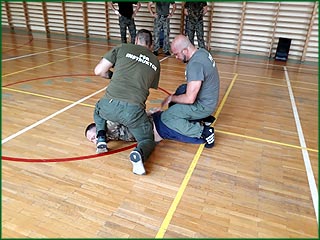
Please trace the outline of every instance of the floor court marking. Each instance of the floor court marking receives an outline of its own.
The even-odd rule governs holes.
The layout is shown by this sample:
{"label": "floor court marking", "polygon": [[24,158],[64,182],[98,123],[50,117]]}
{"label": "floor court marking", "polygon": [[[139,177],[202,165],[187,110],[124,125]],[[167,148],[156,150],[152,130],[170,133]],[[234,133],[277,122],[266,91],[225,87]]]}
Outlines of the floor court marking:
{"label": "floor court marking", "polygon": [[[41,124],[50,119],[67,110],[73,107],[74,106],[79,104],[84,101],[101,92],[105,90],[107,88],[105,87],[101,89],[90,95],[79,100],[60,110],[33,124],[29,126],[10,136],[2,140],[2,145],[7,142],[20,135]],[[164,58],[159,60],[160,63],[167,58]],[[167,92],[166,92],[163,88],[164,92],[169,93]],[[30,68],[27,70],[31,69],[33,68]],[[161,87],[160,89],[162,89]],[[38,96],[40,96],[39,94]]]}
{"label": "floor court marking", "polygon": [[[247,83],[263,84],[274,86],[282,87],[286,87],[288,86],[283,84],[279,84],[264,82],[260,81],[244,80],[240,80],[240,79],[237,81]],[[313,91],[318,92],[318,89],[311,88],[299,87],[293,87],[296,89],[300,89],[309,91]],[[308,84],[316,85],[317,84],[309,83]]]}
{"label": "floor court marking", "polygon": [[318,224],[318,192],[317,187],[314,176],[308,152],[303,132],[297,108],[295,101],[294,95],[292,90],[290,80],[286,66],[284,66],[284,71],[288,88],[293,113],[295,121],[299,139],[301,147],[303,158],[306,170],[309,185],[314,208],[317,222]]}
{"label": "floor court marking", "polygon": [[65,111],[82,102],[103,91],[107,88],[105,87],[101,89],[79,100],[58,111],[46,117],[31,125],[10,136],[2,140],[2,144],[3,144],[22,134],[39,125],[56,116]]}
{"label": "floor court marking", "polygon": [[106,153],[95,154],[82,156],[77,157],[59,158],[41,159],[42,158],[37,159],[31,158],[20,158],[12,157],[2,156],[2,160],[17,162],[26,162],[31,163],[29,162],[38,163],[58,162],[68,162],[73,161],[86,160],[100,157],[113,154],[131,149],[137,146],[137,145],[135,142],[134,144],[124,147],[106,152]]}
{"label": "floor court marking", "polygon": [[[243,74],[239,74],[237,73],[239,77],[251,77],[255,78],[259,77],[259,79],[273,80],[280,81],[285,81],[285,79],[279,78],[275,78],[267,77],[256,75]],[[260,84],[273,85],[281,87],[287,87],[287,85],[283,84],[279,84],[267,82],[250,80],[240,79],[237,80],[243,82],[248,82]],[[296,86],[295,89],[302,89],[312,91],[316,91],[317,93],[318,89],[316,88],[308,88],[300,87]],[[169,71],[174,72],[181,73],[181,71],[177,70],[165,69],[165,71]],[[221,71],[218,73],[223,74],[236,74],[233,72],[225,72]],[[317,86],[317,84],[315,83],[305,83],[305,85],[310,85]],[[225,77],[221,77],[220,75],[220,79],[227,78]],[[167,64],[165,65],[169,66],[171,65]]]}
{"label": "floor court marking", "polygon": [[[268,65],[267,70],[270,70],[269,66],[273,67],[277,67],[280,70],[282,66],[280,65],[275,64],[267,62],[268,63],[261,62],[263,63],[259,63],[255,61],[240,61],[236,59],[232,59],[224,58],[220,57],[222,58],[218,58],[216,59],[223,60],[223,62],[228,61],[232,61],[236,64],[240,63],[244,63],[244,65],[253,65],[251,64],[260,65],[264,65],[262,66]],[[316,72],[312,74],[317,74],[318,72],[318,70],[316,69],[307,68],[303,68],[295,66],[288,66],[286,67],[298,70],[302,70],[314,72]],[[269,60],[267,59],[259,59],[262,61]],[[298,63],[294,63],[292,64],[296,64]],[[308,66],[310,65],[306,65],[304,66]],[[318,65],[314,65],[315,67]],[[312,64],[311,66],[313,66]],[[276,70],[278,70],[277,68]]]}
{"label": "floor court marking", "polygon": [[71,77],[77,76],[82,77],[84,77],[97,76],[93,74],[63,74],[61,75],[54,75],[42,77],[34,78],[32,79],[22,80],[15,82],[6,84],[1,87],[6,87],[18,84],[25,83],[32,81],[38,80],[42,80],[46,78],[54,78]]}
{"label": "floor court marking", "polygon": [[[240,134],[230,132],[221,130],[216,130],[216,132],[218,132],[229,135],[249,139],[251,140],[264,142],[279,145],[298,149],[302,149],[302,147],[296,145],[284,143],[256,137]],[[46,95],[38,94],[30,92],[14,89],[6,87],[2,87],[2,89],[31,95],[60,101],[64,102],[73,103],[74,101],[53,97]],[[41,80],[45,78],[38,78],[36,79],[31,79],[16,83],[10,84],[11,85],[22,83],[34,80]],[[77,105],[85,106],[93,108],[95,106],[94,105],[82,103],[80,103]],[[77,75],[63,75],[59,76],[51,76],[47,78],[56,77],[60,77],[69,76],[67,77],[74,76],[79,76]],[[159,90],[160,90],[167,94],[171,94],[169,92],[164,89],[160,87],[159,86]],[[309,151],[318,153],[318,150],[309,148],[305,149]],[[82,76],[95,76],[93,75],[79,75]],[[75,160],[72,158],[64,158],[66,159]],[[6,159],[11,157],[6,157],[5,161]],[[242,81],[240,80],[238,79],[238,81]]]}
{"label": "floor court marking", "polygon": [[[304,149],[300,146],[294,145],[276,141],[261,138],[240,134],[230,132],[221,130],[216,130],[216,132],[219,132],[228,135],[235,136],[252,140],[264,142],[293,148],[300,149]],[[72,103],[75,102],[70,100],[59,98],[53,97],[46,95],[38,94],[30,92],[15,89],[4,87],[2,89],[20,93],[27,94],[39,97],[56,100],[64,102]],[[93,108],[95,107],[95,105],[82,103],[80,103],[77,105],[85,106]],[[318,153],[318,149],[307,148],[305,149],[309,151]],[[159,90],[163,91],[164,93],[171,94],[168,92],[164,89],[159,87]]]}
{"label": "floor court marking", "polygon": [[42,52],[40,52],[24,55],[16,57],[14,57],[2,60],[2,62],[11,61],[11,60],[15,60],[27,57],[38,55],[45,53],[48,53],[61,50],[75,47],[80,46],[85,44],[87,43],[81,43],[77,44],[73,46],[64,47],[55,49]]}
{"label": "floor court marking", "polygon": [[[241,76],[252,77],[261,79],[281,81],[283,80],[284,81],[286,79],[265,77],[257,75],[250,75],[234,73],[226,72],[221,71],[220,74],[233,74],[231,75],[238,74],[238,76]],[[282,87],[288,87],[284,84],[274,83],[272,83],[264,81],[257,81],[251,80],[239,79],[236,81],[241,82],[246,82],[258,84],[263,84]],[[311,89],[299,87],[294,87],[296,88],[309,90],[314,91],[319,91],[316,89]],[[181,71],[176,70],[164,69],[167,71],[181,73]],[[220,79],[227,79],[230,77],[221,77],[220,75]],[[317,84],[309,83],[308,84],[316,85]]]}
{"label": "floor court marking", "polygon": [[255,137],[246,135],[229,132],[221,130],[215,130],[215,132],[222,133],[228,135],[239,137],[252,140],[264,142],[273,144],[277,145],[284,146],[292,148],[300,149],[300,150],[304,149],[309,151],[318,153],[318,151],[317,149],[307,148],[303,148],[303,147],[291,144],[283,143],[284,142],[279,142],[271,140],[260,138]]}
{"label": "floor court marking", "polygon": [[[10,46],[6,48],[10,48],[8,50],[4,51],[2,51],[2,54],[5,53],[16,50],[17,49],[21,48],[27,45],[30,45],[31,47],[31,42],[33,41],[33,37],[32,35],[30,39],[30,35],[28,35],[29,39],[28,39],[29,41],[25,43],[21,44],[13,44],[15,45],[19,45],[17,46],[13,48],[12,49],[12,44],[6,44]],[[3,46],[2,44],[2,50],[4,45],[2,42]]]}
{"label": "floor court marking", "polygon": [[[163,238],[165,234],[173,216],[186,188],[200,157],[204,148],[204,144],[201,144],[198,149],[193,159],[178,191],[175,198],[170,207],[165,217],[155,238]],[[239,74],[235,74],[218,108],[218,109],[214,115],[216,119],[212,125],[213,127],[216,122],[222,109],[235,82]]]}
{"label": "floor court marking", "polygon": [[23,72],[39,68],[60,62],[68,60],[79,57],[86,55],[88,54],[80,54],[80,55],[67,58],[66,58],[52,62],[47,63],[45,64],[39,65],[35,67],[29,68],[22,70],[7,74],[2,76],[2,78],[13,75]]}
{"label": "floor court marking", "polygon": [[[257,65],[261,65],[265,66],[266,65],[274,67],[279,67],[279,68],[283,67],[276,64],[270,63],[269,62],[265,63],[266,62],[259,63],[256,61],[243,61],[236,59],[232,59],[221,57],[217,57],[214,59],[218,60],[222,60],[223,62],[227,61],[231,61],[235,63],[235,64],[240,63],[245,63],[246,65],[250,65],[254,64]],[[302,68],[302,70],[304,69],[306,70],[315,72],[315,74],[318,74],[318,70],[309,68]],[[103,44],[95,43],[91,43],[90,41],[89,45],[100,46],[105,47],[105,45]],[[287,68],[289,68],[301,70],[301,65],[300,67],[292,66],[287,66]],[[70,42],[77,43],[87,44],[80,41],[71,40],[67,40]],[[55,38],[51,38],[52,40],[59,41],[66,41],[63,39]],[[110,46],[111,48],[119,44],[116,44],[118,43],[113,44],[111,42]],[[267,61],[270,59],[257,59],[263,61]],[[9,33],[4,33],[2,34],[11,35],[10,33]],[[218,55],[213,52],[210,52],[214,55]],[[38,40],[39,39],[32,37],[36,40]],[[173,56],[172,54],[171,58]],[[26,35],[21,35],[24,36]],[[297,63],[292,63],[295,64]]]}
{"label": "floor court marking", "polygon": [[[48,99],[57,100],[63,102],[74,103],[74,101],[64,99],[60,98],[53,97],[51,96],[45,95],[29,92],[16,89],[9,88],[5,87],[2,87],[2,89],[15,92],[21,93],[34,96],[40,97]],[[87,104],[83,103],[79,103],[79,105],[90,107],[94,107],[94,105]]]}
{"label": "floor court marking", "polygon": [[[188,174],[191,177],[193,171],[201,154],[203,150],[203,143],[199,148],[192,163],[189,168],[188,173]],[[163,237],[171,220],[172,216],[171,216],[170,220],[169,218],[166,228],[165,226],[161,226],[161,228],[157,235],[157,238],[159,238]],[[176,206],[178,205],[181,198],[184,190],[181,193],[179,189],[179,191],[177,195],[179,194],[182,195],[178,197],[176,203],[175,201]],[[316,213],[317,219],[318,222],[318,217],[317,208],[318,204],[316,204],[315,205],[315,200],[314,203]],[[181,187],[185,188],[186,186],[186,185],[190,179],[189,177],[185,183],[185,185],[181,185]],[[307,148],[303,146],[300,148],[306,150]],[[284,66],[286,77],[287,75],[286,69]],[[313,175],[312,170],[310,167],[311,171],[312,176]],[[318,202],[317,198],[316,200],[316,203]],[[302,151],[303,153],[307,151]],[[317,193],[317,189],[315,187],[316,191]],[[186,175],[185,179],[187,177]],[[309,165],[311,168],[310,164]],[[308,171],[309,167],[307,170]],[[309,179],[309,174],[308,177]],[[314,182],[314,177],[313,180]],[[315,185],[314,183],[313,185]],[[289,89],[289,86],[288,87]],[[292,93],[292,90],[291,91]],[[220,110],[221,112],[221,109]],[[307,166],[306,167],[307,169]],[[307,173],[308,175],[308,172]],[[314,201],[314,198],[313,199]]]}
{"label": "floor court marking", "polygon": [[[106,47],[106,44],[102,43],[87,42],[83,44],[88,44],[96,46],[100,46],[104,48]],[[53,38],[51,36],[50,40],[54,41],[61,42],[65,43],[66,40],[65,39]],[[82,43],[84,42],[72,40],[68,39],[68,42],[73,43]],[[112,43],[110,43],[110,46],[111,48],[119,44],[116,43],[114,44]],[[100,42],[105,42],[105,39],[100,39]],[[42,38],[34,38],[36,40],[40,40],[38,39],[42,40]],[[12,35],[9,33],[1,33],[3,34]],[[25,36],[27,35],[15,34],[21,36]],[[98,40],[97,42],[99,42]],[[119,43],[120,45],[120,42]]]}

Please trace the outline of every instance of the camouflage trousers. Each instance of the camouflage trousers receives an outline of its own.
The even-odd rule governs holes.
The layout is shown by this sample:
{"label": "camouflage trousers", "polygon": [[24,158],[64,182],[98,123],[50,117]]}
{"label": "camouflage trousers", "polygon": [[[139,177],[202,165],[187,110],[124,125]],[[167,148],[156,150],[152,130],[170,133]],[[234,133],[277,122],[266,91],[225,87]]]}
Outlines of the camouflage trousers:
{"label": "camouflage trousers", "polygon": [[131,43],[135,43],[136,32],[136,28],[134,20],[134,18],[129,18],[122,16],[120,16],[119,19],[120,30],[121,38],[121,42],[123,43],[127,43],[127,36],[126,38],[127,32],[127,28],[128,28],[131,39]]}
{"label": "camouflage trousers", "polygon": [[[106,120],[106,140],[109,141],[119,140],[129,142],[135,142],[136,140],[133,135],[130,131],[128,127],[121,124],[117,122],[113,122],[108,120]],[[153,125],[153,119],[151,115],[148,115],[149,120]]]}
{"label": "camouflage trousers", "polygon": [[170,24],[170,19],[166,16],[162,15],[158,15],[154,20],[154,51],[158,51],[160,48],[160,32],[162,28],[163,30],[164,35],[163,44],[163,52],[166,52],[170,50],[169,40]]}
{"label": "camouflage trousers", "polygon": [[199,48],[205,48],[204,35],[204,29],[203,18],[202,16],[197,18],[192,18],[188,16],[186,18],[186,34],[188,37],[191,43],[194,45],[194,36],[196,32],[198,43]]}
{"label": "camouflage trousers", "polygon": [[129,142],[136,141],[134,137],[127,127],[121,124],[107,120],[106,123],[106,137],[107,141],[111,141],[118,140],[127,141]]}

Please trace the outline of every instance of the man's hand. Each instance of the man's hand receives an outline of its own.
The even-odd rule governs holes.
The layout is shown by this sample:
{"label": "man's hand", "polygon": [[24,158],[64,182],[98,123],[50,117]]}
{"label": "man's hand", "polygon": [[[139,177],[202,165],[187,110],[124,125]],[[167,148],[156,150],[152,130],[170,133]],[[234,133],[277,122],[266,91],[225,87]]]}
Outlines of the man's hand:
{"label": "man's hand", "polygon": [[149,111],[147,113],[148,116],[152,115],[153,113],[161,111],[161,108],[157,107],[156,107],[149,109]]}
{"label": "man's hand", "polygon": [[95,75],[103,77],[105,77],[108,70],[112,67],[113,67],[113,64],[111,62],[104,58],[102,58],[98,64],[96,66],[94,70]]}

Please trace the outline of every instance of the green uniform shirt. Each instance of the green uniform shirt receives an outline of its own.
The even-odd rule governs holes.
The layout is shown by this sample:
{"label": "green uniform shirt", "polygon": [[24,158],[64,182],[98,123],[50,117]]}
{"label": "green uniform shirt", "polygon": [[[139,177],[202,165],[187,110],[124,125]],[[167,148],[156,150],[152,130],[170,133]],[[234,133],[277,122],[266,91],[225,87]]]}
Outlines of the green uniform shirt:
{"label": "green uniform shirt", "polygon": [[158,59],[150,50],[143,46],[131,44],[121,44],[110,51],[103,57],[114,64],[114,70],[115,70],[106,91],[106,96],[110,98],[121,100],[129,103],[141,105],[145,109],[145,103],[149,94],[149,88],[157,89],[158,87],[160,75],[160,63]]}

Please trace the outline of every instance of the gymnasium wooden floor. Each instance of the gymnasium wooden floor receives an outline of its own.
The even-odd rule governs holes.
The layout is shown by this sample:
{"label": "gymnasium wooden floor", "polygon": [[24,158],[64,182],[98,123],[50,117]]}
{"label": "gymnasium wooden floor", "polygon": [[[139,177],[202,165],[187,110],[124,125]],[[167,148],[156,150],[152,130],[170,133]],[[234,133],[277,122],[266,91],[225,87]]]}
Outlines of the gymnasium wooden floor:
{"label": "gymnasium wooden floor", "polygon": [[[160,142],[146,165],[147,176],[133,175],[128,156],[135,143],[119,142],[108,143],[112,151],[106,154],[96,155],[95,148],[84,136],[84,129],[93,119],[94,104],[104,93],[109,81],[93,75],[93,70],[102,55],[114,45],[103,41],[67,40],[57,37],[49,39],[39,34],[32,37],[22,33],[14,34],[2,31],[2,238],[244,238],[318,238],[318,68],[316,64],[297,64],[291,61],[287,63],[242,56],[214,55],[220,74],[221,86],[219,107],[215,114],[216,143],[214,148],[206,149],[201,145],[186,144],[167,140]],[[162,67],[160,85],[161,89],[151,91],[146,108],[158,107],[162,99],[184,81],[184,64],[172,57],[159,56]]]}

